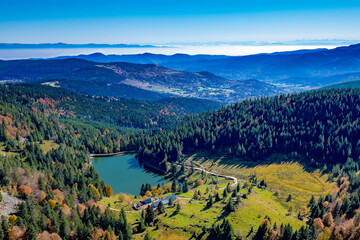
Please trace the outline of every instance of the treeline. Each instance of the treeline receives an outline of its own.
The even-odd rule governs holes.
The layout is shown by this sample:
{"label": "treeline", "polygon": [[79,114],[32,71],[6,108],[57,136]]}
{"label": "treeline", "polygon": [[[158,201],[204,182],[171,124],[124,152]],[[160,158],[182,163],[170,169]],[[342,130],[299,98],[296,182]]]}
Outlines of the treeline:
{"label": "treeline", "polygon": [[142,139],[140,158],[145,161],[149,161],[164,168],[169,166],[168,162],[178,161],[182,155],[194,153],[200,150],[227,155],[236,159],[261,162],[273,153],[296,153],[304,155],[314,167],[329,166],[338,163],[345,163],[348,158],[359,159],[360,153],[360,126],[359,122],[360,116],[360,89],[344,90],[318,91],[264,98],[253,100],[249,100],[221,108],[217,111],[213,111],[193,116],[189,116],[180,124],[153,137],[147,136]]}

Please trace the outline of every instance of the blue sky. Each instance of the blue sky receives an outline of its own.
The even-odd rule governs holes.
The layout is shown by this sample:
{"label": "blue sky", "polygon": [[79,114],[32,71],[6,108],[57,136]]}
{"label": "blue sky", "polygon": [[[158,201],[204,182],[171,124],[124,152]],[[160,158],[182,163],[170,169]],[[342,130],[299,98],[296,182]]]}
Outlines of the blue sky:
{"label": "blue sky", "polygon": [[166,0],[85,0],[0,0],[0,42],[40,43],[42,42],[93,43],[139,43],[162,44],[172,42],[229,42],[252,41],[289,41],[303,39],[335,39],[360,40],[360,0],[303,0],[299,1],[267,0],[216,0],[184,0],[180,1]]}

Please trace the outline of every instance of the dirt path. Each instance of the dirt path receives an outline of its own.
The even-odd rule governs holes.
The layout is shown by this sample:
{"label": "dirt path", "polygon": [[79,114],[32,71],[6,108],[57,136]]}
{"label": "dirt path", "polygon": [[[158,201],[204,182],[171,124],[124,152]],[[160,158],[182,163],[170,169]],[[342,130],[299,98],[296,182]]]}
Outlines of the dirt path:
{"label": "dirt path", "polygon": [[[207,174],[214,176],[221,177],[228,179],[229,179],[233,180],[233,184],[231,185],[236,185],[239,181],[240,180],[236,178],[236,177],[228,175],[219,174],[212,172],[207,171],[203,166],[197,163],[193,162],[191,162],[198,166],[200,167],[194,167],[195,170],[198,170],[206,173]],[[186,165],[186,166],[189,170],[191,167],[192,166]],[[176,165],[181,167],[181,165],[178,164]]]}

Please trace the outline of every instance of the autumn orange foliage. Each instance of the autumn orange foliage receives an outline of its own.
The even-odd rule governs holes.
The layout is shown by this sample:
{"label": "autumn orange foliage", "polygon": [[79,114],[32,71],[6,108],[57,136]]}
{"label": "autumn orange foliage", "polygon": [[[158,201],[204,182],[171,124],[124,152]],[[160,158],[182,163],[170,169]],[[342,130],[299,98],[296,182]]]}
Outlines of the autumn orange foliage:
{"label": "autumn orange foliage", "polygon": [[21,187],[20,185],[19,192],[23,197],[27,197],[32,193],[32,189],[30,187],[22,185]]}
{"label": "autumn orange foliage", "polygon": [[109,197],[113,195],[113,191],[111,187],[112,186],[107,186],[106,184],[105,189],[105,193],[107,197]]}
{"label": "autumn orange foliage", "polygon": [[47,231],[45,231],[43,232],[37,236],[36,240],[61,240],[61,237],[56,233],[51,233],[51,234]]}
{"label": "autumn orange foliage", "polygon": [[15,226],[14,226],[9,229],[8,230],[8,238],[9,240],[13,240],[24,239],[25,235],[25,230],[20,228],[21,227]]}

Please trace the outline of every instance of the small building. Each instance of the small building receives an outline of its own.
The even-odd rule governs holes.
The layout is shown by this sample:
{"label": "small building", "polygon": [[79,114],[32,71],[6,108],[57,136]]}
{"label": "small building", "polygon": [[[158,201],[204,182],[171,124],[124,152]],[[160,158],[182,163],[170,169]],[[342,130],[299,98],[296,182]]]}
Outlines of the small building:
{"label": "small building", "polygon": [[153,202],[152,205],[155,208],[157,208],[158,204],[159,206],[160,201],[165,205],[169,203],[170,199],[173,201],[174,201],[178,198],[174,195],[175,194],[171,195],[165,198]]}
{"label": "small building", "polygon": [[152,199],[150,198],[147,199],[140,202],[144,205],[147,204],[148,204],[152,202]]}

